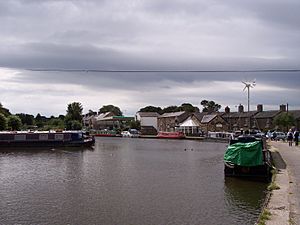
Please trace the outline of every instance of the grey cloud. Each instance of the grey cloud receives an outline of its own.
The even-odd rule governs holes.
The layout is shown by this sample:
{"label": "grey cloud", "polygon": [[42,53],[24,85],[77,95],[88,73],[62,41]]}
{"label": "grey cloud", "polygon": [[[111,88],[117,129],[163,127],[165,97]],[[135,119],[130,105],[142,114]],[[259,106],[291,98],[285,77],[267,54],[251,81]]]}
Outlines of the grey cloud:
{"label": "grey cloud", "polygon": [[[54,67],[65,68],[84,67],[97,68],[101,67],[125,69],[145,69],[158,68],[191,69],[254,68],[269,67],[273,68],[299,65],[299,29],[279,34],[280,30],[274,30],[267,26],[277,20],[283,24],[298,23],[298,14],[293,13],[299,4],[291,0],[283,6],[280,2],[276,1],[268,5],[268,1],[254,1],[241,3],[236,1],[215,1],[211,2],[203,1],[131,1],[119,4],[115,1],[33,1],[16,1],[1,2],[2,14],[9,15],[9,19],[5,18],[0,23],[2,30],[0,38],[4,44],[1,48],[0,61],[0,66],[19,67]],[[243,18],[258,19],[267,27],[259,32],[250,28],[249,33],[253,33],[253,39],[244,35],[240,30],[230,29],[232,20],[236,18],[243,22]],[[281,60],[270,59],[266,61],[263,57],[273,54],[283,56]],[[215,43],[206,38],[200,39],[206,35],[217,41]],[[207,55],[201,51],[202,47],[207,51]],[[287,8],[287,13],[279,11]]]}
{"label": "grey cloud", "polygon": [[[158,72],[148,73],[139,72],[133,73],[128,72],[122,73],[110,72],[112,73],[86,72],[41,72],[25,71],[19,75],[19,82],[38,83],[44,84],[53,83],[77,84],[86,86],[86,87],[95,89],[99,88],[112,89],[129,89],[142,91],[146,87],[152,89],[170,89],[172,84],[177,84],[187,86],[195,82],[200,82],[205,85],[211,82],[221,81],[230,83],[231,82],[251,81],[256,80],[258,85],[262,84],[298,90],[300,82],[300,72],[290,73],[285,72],[255,73],[235,73],[231,72],[223,73],[161,73]],[[241,82],[241,88],[244,86]]]}
{"label": "grey cloud", "polygon": [[193,15],[198,15],[201,13],[206,11],[209,7],[209,3],[206,1],[196,1],[190,0],[192,1],[172,0],[167,0],[163,1],[157,0],[152,0],[154,1],[149,1],[145,3],[144,7],[145,11],[151,12],[155,14],[159,14],[164,15],[168,14],[169,15],[177,15],[175,14],[182,15],[186,14]]}
{"label": "grey cloud", "polygon": [[[85,107],[90,108],[99,107],[103,104],[116,104],[131,115],[140,108],[149,105],[154,105],[164,107],[170,105],[178,105],[185,102],[189,102],[200,107],[200,101],[204,99],[214,100],[224,106],[229,105],[234,112],[235,106],[241,103],[246,105],[247,93],[243,89],[243,85],[241,81],[247,78],[249,80],[256,78],[257,83],[257,87],[251,90],[251,99],[252,109],[257,104],[261,103],[268,106],[273,105],[273,108],[277,109],[279,104],[289,103],[291,107],[299,107],[299,92],[300,76],[299,72],[284,75],[264,74],[256,73],[248,75],[236,73],[235,74],[223,73],[219,74],[151,73],[91,73],[82,72],[78,73],[70,72],[52,72],[22,71],[11,80],[15,84],[22,85],[25,91],[19,91],[7,90],[1,93],[5,99],[9,99],[8,96],[20,95],[21,100],[29,94],[34,98],[38,96],[51,96],[51,110],[50,114],[56,113],[63,113],[66,104],[70,101],[78,101],[80,98]],[[234,90],[230,89],[233,83],[240,83],[239,88]],[[18,110],[22,109],[22,103],[14,104],[15,100],[10,99],[12,105],[18,105]],[[266,84],[272,89],[268,90],[260,90],[258,89]],[[32,84],[37,84],[38,90],[30,89],[30,94],[28,91]],[[26,105],[27,112],[30,113],[30,109],[38,107],[34,106]],[[216,85],[215,81],[222,81],[222,86]],[[51,87],[61,87],[62,89],[51,90]],[[80,92],[76,91],[77,87],[83,87]],[[110,93],[106,97],[104,93]],[[47,111],[44,106],[43,112]],[[85,97],[81,96],[86,92]],[[113,97],[111,101],[107,99]],[[278,86],[282,89],[277,90]],[[54,102],[57,98],[57,104]],[[125,102],[119,99],[125,99]]]}
{"label": "grey cloud", "polygon": [[[145,70],[245,70],[268,69],[299,69],[300,61],[300,13],[300,3],[295,0],[280,1],[262,0],[245,1],[231,0],[226,1],[220,0],[209,1],[199,0],[186,1],[182,0],[103,1],[91,0],[78,1],[74,0],[11,0],[0,2],[0,67],[24,69],[31,68],[70,69]],[[26,84],[73,84],[84,86],[88,90],[98,91],[103,90],[114,92],[132,90],[137,96],[128,97],[140,102],[163,104],[175,104],[180,101],[189,101],[198,102],[199,93],[176,95],[176,88],[188,90],[189,85],[198,83],[204,86],[215,81],[222,81],[226,83],[257,79],[258,86],[263,85],[285,88],[286,92],[261,92],[255,96],[258,102],[276,104],[291,96],[293,104],[299,105],[298,100],[300,79],[299,72],[292,73],[284,72],[256,73],[249,72],[235,73],[161,73],[157,72],[147,73],[47,72],[23,70],[15,82]],[[202,96],[224,102],[228,101],[237,104],[244,96],[230,93],[225,90],[214,90],[212,86],[212,91]],[[62,96],[70,93],[61,92]]]}
{"label": "grey cloud", "polygon": [[274,26],[279,26],[283,29],[294,29],[299,30],[300,13],[299,15],[300,6],[300,2],[293,0],[282,1],[278,0],[273,1],[267,0],[242,1],[234,0],[230,1],[226,1],[226,4],[231,4],[234,9],[241,9],[247,15],[260,19],[262,22],[267,23]]}

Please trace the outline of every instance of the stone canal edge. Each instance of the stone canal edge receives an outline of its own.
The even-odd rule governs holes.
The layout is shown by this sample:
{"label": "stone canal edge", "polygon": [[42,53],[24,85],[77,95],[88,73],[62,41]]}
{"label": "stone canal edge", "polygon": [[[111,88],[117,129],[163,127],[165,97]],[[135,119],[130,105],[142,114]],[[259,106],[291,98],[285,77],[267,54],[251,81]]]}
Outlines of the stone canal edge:
{"label": "stone canal edge", "polygon": [[286,142],[275,142],[271,141],[273,142],[269,142],[270,148],[275,166],[277,171],[274,178],[273,183],[273,187],[274,187],[267,197],[266,203],[262,213],[267,212],[269,213],[268,219],[264,221],[266,225],[295,225],[300,224],[300,209],[299,205],[300,197],[300,188],[299,184],[300,176],[300,164],[296,161],[300,161],[300,148],[294,146],[290,148]]}

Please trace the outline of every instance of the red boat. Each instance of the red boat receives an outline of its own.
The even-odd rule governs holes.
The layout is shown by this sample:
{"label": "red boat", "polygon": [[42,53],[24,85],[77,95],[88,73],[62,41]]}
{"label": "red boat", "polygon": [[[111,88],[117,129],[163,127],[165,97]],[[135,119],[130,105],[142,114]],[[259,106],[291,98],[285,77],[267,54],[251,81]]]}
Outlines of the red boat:
{"label": "red boat", "polygon": [[157,136],[159,138],[174,139],[181,139],[185,138],[185,136],[183,132],[159,132]]}

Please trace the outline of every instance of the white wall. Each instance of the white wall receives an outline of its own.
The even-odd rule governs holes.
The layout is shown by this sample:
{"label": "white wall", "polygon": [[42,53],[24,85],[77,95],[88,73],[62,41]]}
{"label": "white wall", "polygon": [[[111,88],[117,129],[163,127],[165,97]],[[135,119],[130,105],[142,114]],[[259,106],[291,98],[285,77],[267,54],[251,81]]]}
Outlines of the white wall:
{"label": "white wall", "polygon": [[157,117],[140,117],[140,120],[141,126],[153,126],[156,130],[157,128]]}

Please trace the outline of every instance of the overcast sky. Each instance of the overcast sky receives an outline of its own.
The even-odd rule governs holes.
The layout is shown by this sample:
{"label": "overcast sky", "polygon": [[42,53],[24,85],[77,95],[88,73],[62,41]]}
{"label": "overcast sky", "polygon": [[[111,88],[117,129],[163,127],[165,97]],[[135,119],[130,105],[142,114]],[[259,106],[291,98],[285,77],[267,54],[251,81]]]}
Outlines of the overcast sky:
{"label": "overcast sky", "polygon": [[278,109],[280,104],[289,103],[290,109],[300,109],[300,72],[266,72],[255,73],[251,72],[227,73],[161,73],[157,72],[145,73],[56,72],[34,71],[27,69],[93,69],[116,70],[223,70],[300,69],[300,0],[294,0],[238,0],[128,0],[124,1],[108,0],[8,0],[0,2],[0,102],[13,113],[23,112],[33,114],[41,113],[48,116],[53,115],[64,114],[68,103],[78,101],[83,104],[85,113],[88,109],[97,110],[103,105],[110,104],[118,105],[126,115],[132,115],[140,108],[149,105],[164,107],[170,105],[178,105],[189,102],[201,108],[199,104],[202,99],[213,100],[222,105],[223,110],[228,104],[234,112],[238,104],[247,105],[247,94],[241,81],[256,79],[257,85],[250,91],[251,109],[255,109],[257,104],[264,104],[264,110]]}

